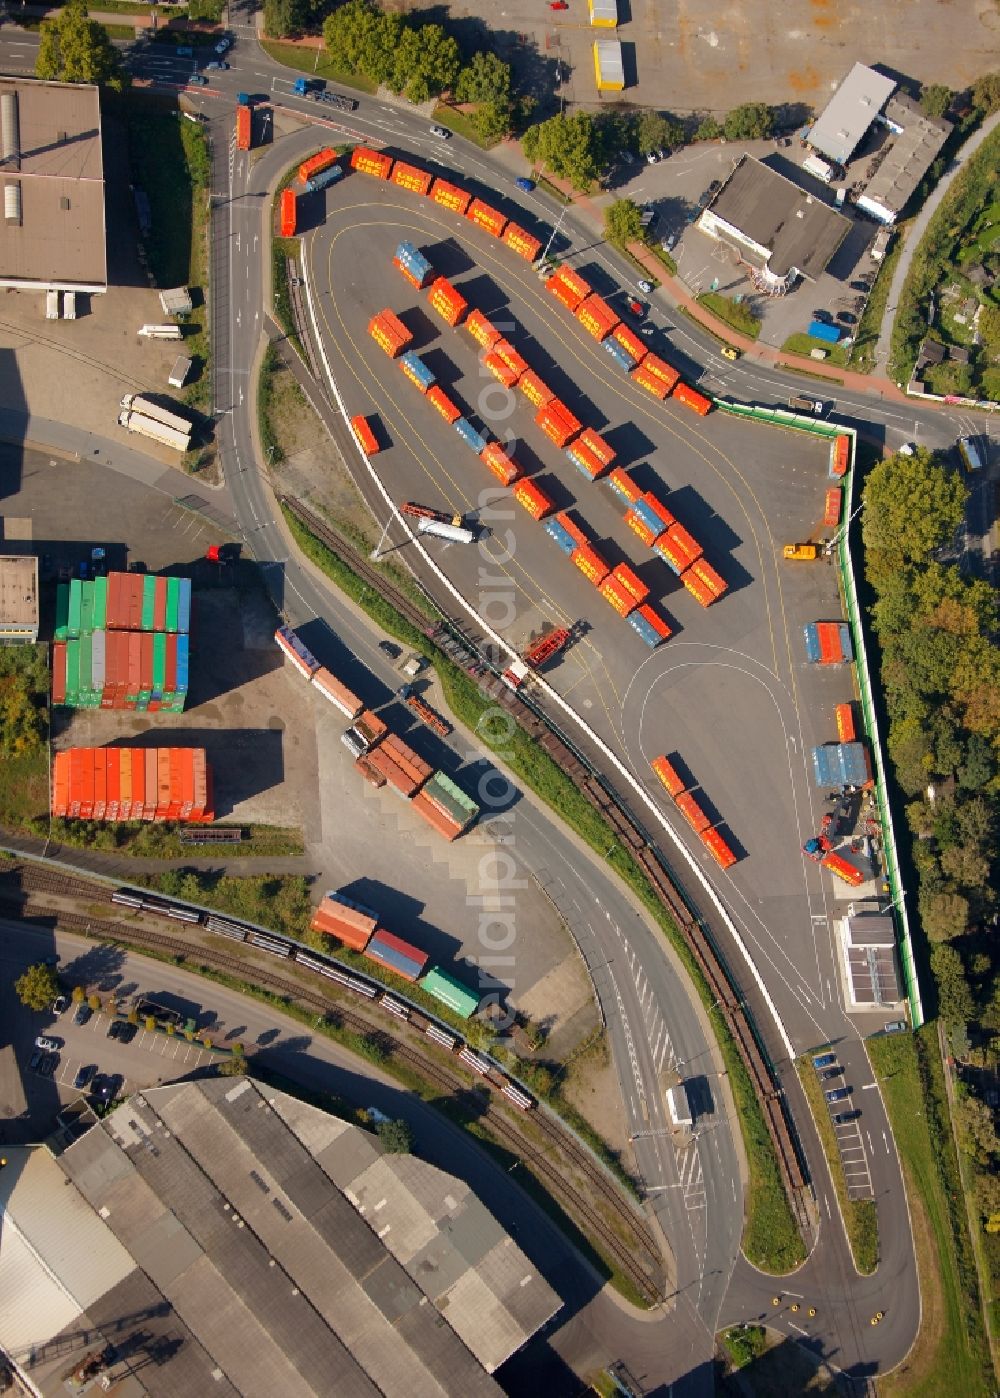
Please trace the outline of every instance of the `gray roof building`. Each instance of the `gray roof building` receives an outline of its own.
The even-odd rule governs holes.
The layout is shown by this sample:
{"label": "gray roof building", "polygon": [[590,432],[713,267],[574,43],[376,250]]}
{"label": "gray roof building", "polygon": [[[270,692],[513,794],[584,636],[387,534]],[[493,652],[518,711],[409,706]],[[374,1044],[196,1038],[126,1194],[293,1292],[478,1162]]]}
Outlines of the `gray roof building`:
{"label": "gray roof building", "polygon": [[38,557],[33,555],[1,555],[0,560],[0,644],[32,643],[37,641],[39,625]]}
{"label": "gray roof building", "polygon": [[0,286],[28,289],[63,289],[102,293],[107,289],[104,182],[99,93],[95,86],[0,77],[0,175],[3,185],[5,218],[0,225]]}
{"label": "gray roof building", "polygon": [[808,145],[821,154],[841,165],[845,165],[897,86],[895,81],[860,63],[855,64],[810,130],[806,138]]}
{"label": "gray roof building", "polygon": [[895,924],[891,913],[883,913],[874,906],[851,903],[842,925],[842,943],[847,968],[851,1003],[858,1009],[879,1009],[899,1004],[904,997],[897,964]]}
{"label": "gray roof building", "polygon": [[842,214],[752,156],[744,155],[698,220],[700,229],[736,248],[742,258],[760,270],[774,284],[789,283],[797,274],[813,280],[823,271],[851,228],[850,222]]}
{"label": "gray roof building", "polygon": [[891,134],[891,139],[873,162],[877,166],[857,202],[858,206],[886,223],[892,223],[900,214],[949,136],[953,126],[946,119],[927,116],[917,104],[901,93],[892,97],[886,105],[882,119]]}
{"label": "gray roof building", "polygon": [[173,1084],[134,1096],[55,1159],[43,1148],[24,1152],[0,1174],[0,1343],[43,1396],[65,1393],[65,1378],[89,1359],[124,1395],[250,1395],[442,1398],[498,1394],[490,1373],[559,1308],[561,1301],[464,1183],[411,1156],[383,1155],[376,1139],[359,1129],[246,1077]]}

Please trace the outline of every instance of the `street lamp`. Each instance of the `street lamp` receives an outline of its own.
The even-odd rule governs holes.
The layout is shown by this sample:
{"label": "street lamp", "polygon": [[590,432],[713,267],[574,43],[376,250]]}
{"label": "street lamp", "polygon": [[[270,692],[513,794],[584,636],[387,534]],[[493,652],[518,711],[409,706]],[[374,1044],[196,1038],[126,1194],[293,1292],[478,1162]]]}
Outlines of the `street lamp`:
{"label": "street lamp", "polygon": [[551,233],[542,255],[542,261],[544,261],[548,255],[549,250],[556,235],[568,211],[570,206],[566,205],[563,210]]}

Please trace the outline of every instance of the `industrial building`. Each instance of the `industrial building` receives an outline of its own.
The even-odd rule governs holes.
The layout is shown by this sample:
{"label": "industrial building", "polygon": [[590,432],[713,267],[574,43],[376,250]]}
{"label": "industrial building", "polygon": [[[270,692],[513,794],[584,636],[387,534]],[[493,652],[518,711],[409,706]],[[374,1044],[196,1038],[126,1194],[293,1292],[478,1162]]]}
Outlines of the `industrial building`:
{"label": "industrial building", "polygon": [[881,1011],[899,1006],[905,998],[900,979],[897,959],[895,926],[891,910],[883,912],[877,903],[849,903],[846,917],[840,921],[840,944],[849,1004],[852,1009]]}
{"label": "industrial building", "polygon": [[731,246],[758,276],[764,288],[774,294],[789,290],[799,277],[813,280],[822,273],[850,230],[849,220],[817,197],[804,190],[752,156],[744,155],[698,220],[697,226],[710,236]]}
{"label": "industrial building", "polygon": [[891,137],[872,157],[865,175],[864,188],[855,201],[858,207],[885,224],[892,224],[899,216],[948,138],[953,126],[946,119],[927,116],[906,94],[896,94],[887,103],[882,120]]}
{"label": "industrial building", "polygon": [[0,286],[19,289],[103,293],[107,290],[104,178],[99,90],[96,86],[0,77],[0,170],[2,174],[5,214],[0,235]]}
{"label": "industrial building", "polygon": [[45,1398],[81,1390],[77,1374],[124,1395],[345,1395],[413,1398],[500,1394],[491,1373],[559,1309],[561,1301],[465,1183],[407,1154],[383,1154],[375,1137],[294,1098],[246,1078],[189,1081],[149,1090],[126,1101],[56,1157],[46,1148],[7,1148],[0,1186],[0,1347],[31,1390]]}
{"label": "industrial building", "polygon": [[811,148],[840,166],[846,166],[865,135],[896,88],[895,81],[860,63],[856,63],[809,131],[806,140]]}
{"label": "industrial building", "polygon": [[39,620],[39,572],[37,555],[0,555],[0,645],[34,643],[38,640]]}

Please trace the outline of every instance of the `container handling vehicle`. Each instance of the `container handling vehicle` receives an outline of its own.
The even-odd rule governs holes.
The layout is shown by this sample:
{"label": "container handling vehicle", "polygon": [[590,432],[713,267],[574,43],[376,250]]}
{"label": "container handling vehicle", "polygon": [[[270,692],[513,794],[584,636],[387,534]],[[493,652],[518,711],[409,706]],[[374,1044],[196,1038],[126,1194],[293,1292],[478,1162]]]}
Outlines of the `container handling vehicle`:
{"label": "container handling vehicle", "polygon": [[799,561],[816,561],[822,559],[825,555],[825,545],[809,542],[786,544],[783,548],[783,556],[786,560]]}
{"label": "container handling vehicle", "polygon": [[459,528],[466,528],[463,514],[457,513],[451,513],[434,509],[414,502],[407,501],[400,505],[400,512],[406,515],[420,519],[425,519]]}

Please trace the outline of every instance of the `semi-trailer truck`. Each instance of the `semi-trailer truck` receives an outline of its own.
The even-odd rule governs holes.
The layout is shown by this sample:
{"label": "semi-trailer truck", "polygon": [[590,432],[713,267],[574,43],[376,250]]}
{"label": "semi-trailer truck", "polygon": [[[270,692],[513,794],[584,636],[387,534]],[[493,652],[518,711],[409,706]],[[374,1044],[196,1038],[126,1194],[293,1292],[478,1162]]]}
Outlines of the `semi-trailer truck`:
{"label": "semi-trailer truck", "polygon": [[123,410],[119,416],[118,423],[130,432],[137,433],[181,452],[187,451],[190,445],[190,434],[173,428],[162,422],[133,411]]}
{"label": "semi-trailer truck", "polygon": [[407,500],[399,506],[401,513],[415,518],[432,520],[453,525],[457,527],[462,527],[464,522],[462,514],[445,512]]}
{"label": "semi-trailer truck", "polygon": [[467,528],[438,520],[422,517],[417,520],[419,532],[443,538],[453,542],[458,542],[467,544],[475,541],[475,534]]}
{"label": "semi-trailer truck", "polygon": [[192,424],[189,419],[167,408],[161,406],[147,396],[138,394],[127,394],[120,401],[120,408],[139,414],[157,421],[189,436],[192,430]]}

